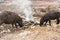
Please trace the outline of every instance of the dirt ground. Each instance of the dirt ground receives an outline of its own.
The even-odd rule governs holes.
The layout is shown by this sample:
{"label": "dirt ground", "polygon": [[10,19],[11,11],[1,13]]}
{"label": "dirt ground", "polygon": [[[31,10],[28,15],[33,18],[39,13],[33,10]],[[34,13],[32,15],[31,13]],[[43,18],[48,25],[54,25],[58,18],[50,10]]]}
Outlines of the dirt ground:
{"label": "dirt ground", "polygon": [[42,27],[38,26],[40,25],[28,26],[30,28],[23,29],[25,30],[21,29],[15,29],[10,32],[8,32],[0,33],[0,40],[60,40],[60,25],[56,25],[55,23],[52,23],[52,26],[47,26],[49,25],[45,26],[40,26]]}
{"label": "dirt ground", "polygon": [[[20,29],[19,27],[18,29],[14,29],[12,28],[9,25],[8,26],[7,25],[4,28],[0,27],[0,40],[60,40],[60,24],[59,25],[56,25],[56,23],[54,21],[52,22],[52,26],[49,26],[49,25],[45,26],[43,25],[44,26],[34,25],[34,26],[32,26],[30,25],[30,26],[28,26],[28,28],[25,29]],[[49,2],[45,4],[44,2],[43,3],[39,3],[38,2],[37,3],[35,2],[35,4],[41,4],[43,6],[44,4],[46,7],[47,5],[57,4],[56,2],[50,3]],[[7,10],[8,8],[6,9],[6,7],[5,7],[6,4],[3,4],[4,5],[3,8],[1,8],[2,11],[4,8]],[[40,16],[41,14],[39,15],[39,14],[37,16]],[[2,5],[0,5],[2,7]],[[4,29],[3,31],[2,29]],[[7,30],[9,30],[7,31]],[[7,3],[8,4],[8,3]],[[37,5],[38,6],[38,5]],[[19,11],[20,11],[20,10]]]}

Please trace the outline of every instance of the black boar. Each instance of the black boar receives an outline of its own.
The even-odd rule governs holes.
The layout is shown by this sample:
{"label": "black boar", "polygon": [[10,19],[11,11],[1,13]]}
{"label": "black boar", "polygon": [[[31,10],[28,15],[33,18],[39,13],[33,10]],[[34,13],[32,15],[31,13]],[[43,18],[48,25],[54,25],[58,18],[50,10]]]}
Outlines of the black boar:
{"label": "black boar", "polygon": [[55,20],[56,19],[57,20],[57,24],[59,24],[60,12],[54,12],[50,13],[46,13],[40,20],[40,26],[43,25],[44,21],[45,23],[46,24],[49,20],[49,24],[51,27],[51,20]]}
{"label": "black boar", "polygon": [[11,24],[16,26],[17,29],[17,22],[20,27],[23,27],[22,18],[19,16],[17,16],[19,15],[13,12],[7,11],[2,11],[4,12],[0,13],[0,25],[4,24],[3,23],[7,24]]}

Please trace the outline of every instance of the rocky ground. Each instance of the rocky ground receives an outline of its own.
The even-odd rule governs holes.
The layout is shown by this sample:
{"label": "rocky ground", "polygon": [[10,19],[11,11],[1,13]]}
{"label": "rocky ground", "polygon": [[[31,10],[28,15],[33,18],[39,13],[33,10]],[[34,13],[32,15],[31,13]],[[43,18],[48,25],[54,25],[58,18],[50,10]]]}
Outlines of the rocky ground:
{"label": "rocky ground", "polygon": [[[28,26],[30,28],[22,29],[14,29],[14,30],[10,28],[10,31],[7,31],[3,32],[5,31],[0,31],[0,40],[60,40],[60,25],[56,25],[55,23],[57,22],[52,22],[52,26],[46,25],[48,26],[43,26],[45,25],[41,26],[37,25],[31,26],[32,25]],[[7,28],[7,30],[8,30],[8,29]]]}
{"label": "rocky ground", "polygon": [[[35,25],[33,27],[32,25],[29,25],[27,26],[29,28],[21,29],[21,28],[18,28],[16,29],[16,28],[12,28],[11,25],[5,25],[3,24],[3,26],[0,26],[0,40],[60,40],[60,24],[59,25],[56,25],[56,22],[55,21],[52,21],[52,26],[49,26],[49,25],[45,26],[44,25],[43,26]],[[41,15],[39,12],[38,15],[35,15],[35,16],[39,16],[40,17]],[[51,4],[57,4],[54,2],[54,3],[49,4],[50,6]],[[3,6],[4,8],[2,9],[6,8],[5,5]],[[48,5],[48,4],[45,4]],[[35,2],[36,3],[36,2]],[[44,2],[43,3],[44,3]],[[40,15],[39,14],[40,14]],[[4,27],[3,27],[4,26]]]}

